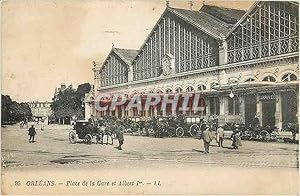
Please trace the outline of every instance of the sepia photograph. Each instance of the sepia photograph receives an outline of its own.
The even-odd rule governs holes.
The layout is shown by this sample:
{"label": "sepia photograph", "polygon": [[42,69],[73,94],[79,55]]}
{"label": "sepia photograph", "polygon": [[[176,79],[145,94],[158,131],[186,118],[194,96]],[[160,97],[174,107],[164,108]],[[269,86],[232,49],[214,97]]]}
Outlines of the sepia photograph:
{"label": "sepia photograph", "polygon": [[147,0],[2,0],[1,5],[1,152],[1,194],[6,195],[174,195],[299,195],[299,1]]}

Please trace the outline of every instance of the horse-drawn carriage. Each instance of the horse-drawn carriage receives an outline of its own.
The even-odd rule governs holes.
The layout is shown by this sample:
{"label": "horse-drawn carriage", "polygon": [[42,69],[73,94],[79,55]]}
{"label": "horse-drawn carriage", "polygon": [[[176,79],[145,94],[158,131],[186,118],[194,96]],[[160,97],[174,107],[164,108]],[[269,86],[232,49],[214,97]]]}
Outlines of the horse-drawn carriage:
{"label": "horse-drawn carriage", "polygon": [[204,129],[204,122],[203,118],[198,117],[180,116],[175,117],[173,116],[163,117],[159,116],[157,117],[153,117],[150,119],[145,120],[141,119],[137,121],[132,121],[131,126],[124,132],[137,133],[140,135],[150,136],[157,137],[181,137],[185,136],[200,137],[202,132]]}
{"label": "horse-drawn carriage", "polygon": [[111,143],[113,144],[113,140],[115,137],[115,130],[113,126],[109,126],[102,122],[103,123],[92,123],[88,121],[84,120],[77,120],[75,124],[72,131],[70,131],[69,135],[69,139],[70,143],[75,144],[79,139],[84,141],[83,142],[87,144],[91,144],[94,138],[97,144],[102,144],[105,136],[106,136],[106,143],[108,143],[109,138],[111,139]]}
{"label": "horse-drawn carriage", "polygon": [[238,128],[241,132],[242,133],[241,138],[244,140],[257,140],[266,142],[271,141],[276,141],[278,136],[278,130],[276,127],[268,126],[259,126],[259,125],[255,127],[249,126],[245,126],[244,124],[240,124]]}
{"label": "horse-drawn carriage", "polygon": [[176,130],[176,136],[181,137],[182,137],[185,135],[193,137],[201,137],[202,133],[204,130],[206,126],[204,119],[197,116],[186,116],[185,118],[181,117],[181,123]]}

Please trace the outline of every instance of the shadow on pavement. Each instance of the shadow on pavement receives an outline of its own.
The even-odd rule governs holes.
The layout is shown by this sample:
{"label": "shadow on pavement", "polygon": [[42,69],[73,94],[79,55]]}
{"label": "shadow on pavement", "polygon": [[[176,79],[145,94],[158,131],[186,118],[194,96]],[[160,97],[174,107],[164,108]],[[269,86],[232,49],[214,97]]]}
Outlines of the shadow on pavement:
{"label": "shadow on pavement", "polygon": [[204,151],[202,150],[192,149],[192,151],[194,151],[204,153]]}

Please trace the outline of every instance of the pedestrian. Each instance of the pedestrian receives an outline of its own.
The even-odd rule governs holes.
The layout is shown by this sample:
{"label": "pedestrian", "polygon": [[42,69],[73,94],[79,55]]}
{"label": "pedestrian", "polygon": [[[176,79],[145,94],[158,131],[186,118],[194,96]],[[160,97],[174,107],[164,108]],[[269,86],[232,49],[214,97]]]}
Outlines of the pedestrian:
{"label": "pedestrian", "polygon": [[240,134],[240,131],[238,130],[238,126],[233,132],[232,137],[232,145],[234,149],[238,149],[239,146],[242,146]]}
{"label": "pedestrian", "polygon": [[119,144],[120,145],[116,148],[119,150],[122,150],[122,146],[124,142],[124,140],[123,131],[121,130],[122,131],[117,131],[117,136]]}
{"label": "pedestrian", "polygon": [[20,121],[20,128],[23,128],[24,126],[24,121],[22,121],[24,120]]}
{"label": "pedestrian", "polygon": [[34,140],[35,134],[36,136],[36,132],[33,124],[32,127],[30,127],[28,131],[29,133],[28,132],[29,138],[29,143],[36,142]]}
{"label": "pedestrian", "polygon": [[218,127],[218,119],[214,114],[212,121],[212,126],[214,127],[214,131],[216,131]]}
{"label": "pedestrian", "polygon": [[218,139],[217,144],[218,142],[219,147],[223,147],[224,133],[224,129],[222,125],[223,124],[219,124],[217,131],[217,141]]}
{"label": "pedestrian", "polygon": [[209,149],[210,143],[212,140],[212,136],[211,131],[209,127],[205,127],[207,128],[203,131],[202,135],[204,144],[204,152],[205,154],[209,153]]}
{"label": "pedestrian", "polygon": [[251,125],[253,129],[256,129],[259,125],[260,127],[260,123],[259,119],[255,113],[255,117],[254,115]]}

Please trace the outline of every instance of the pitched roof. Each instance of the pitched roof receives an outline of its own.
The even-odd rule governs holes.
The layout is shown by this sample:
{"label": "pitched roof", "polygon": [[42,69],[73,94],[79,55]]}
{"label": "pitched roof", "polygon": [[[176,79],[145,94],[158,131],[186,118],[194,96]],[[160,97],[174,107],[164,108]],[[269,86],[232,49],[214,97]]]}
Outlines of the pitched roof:
{"label": "pitched roof", "polygon": [[181,18],[195,26],[204,32],[212,36],[216,39],[220,39],[220,40],[224,39],[226,35],[230,30],[232,28],[232,24],[229,24],[221,20],[214,16],[202,11],[195,11],[182,9],[174,8],[169,8],[170,11]]}
{"label": "pitched roof", "polygon": [[132,63],[132,62],[137,54],[138,52],[137,50],[131,49],[127,49],[115,48],[113,47],[106,58],[103,62],[101,66],[99,68],[100,71],[104,66],[106,62],[111,55],[113,53],[114,53],[121,58],[122,62],[123,60],[129,67]]}
{"label": "pitched roof", "polygon": [[229,24],[234,24],[247,12],[244,10],[234,9],[230,8],[220,7],[209,5],[203,5],[199,11],[205,12]]}
{"label": "pitched roof", "polygon": [[129,49],[113,48],[113,50],[123,61],[129,65],[131,64],[138,52],[138,50],[130,49]]}
{"label": "pitched roof", "polygon": [[239,20],[232,28],[227,34],[226,37],[227,39],[233,31],[238,27],[251,12],[256,8],[258,4],[262,4],[265,2],[261,1],[256,1],[245,13]]}
{"label": "pitched roof", "polygon": [[[245,13],[233,27],[226,36],[227,39],[231,34],[232,33],[233,33],[247,17],[248,16],[256,9],[258,5],[262,6],[265,3],[269,1],[255,1],[254,3]],[[299,6],[299,3],[295,1],[277,1],[280,2],[292,4],[296,6]]]}

